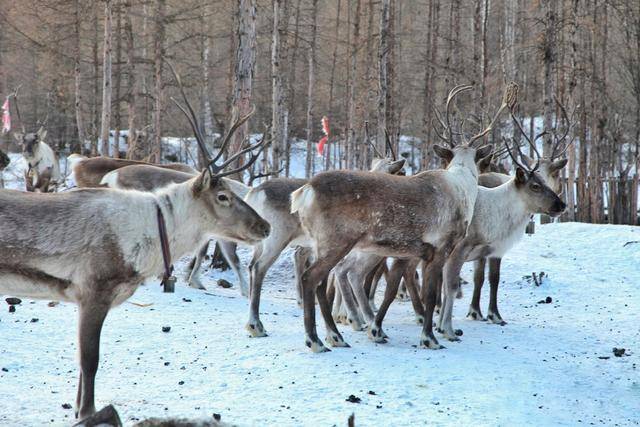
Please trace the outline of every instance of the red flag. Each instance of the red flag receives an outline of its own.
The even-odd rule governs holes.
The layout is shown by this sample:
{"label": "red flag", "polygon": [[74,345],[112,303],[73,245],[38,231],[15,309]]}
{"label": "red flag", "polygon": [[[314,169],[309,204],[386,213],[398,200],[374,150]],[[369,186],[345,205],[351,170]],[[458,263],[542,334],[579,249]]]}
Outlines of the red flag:
{"label": "red flag", "polygon": [[319,155],[323,156],[324,147],[328,141],[330,134],[329,119],[325,116],[323,116],[321,122],[324,135],[320,140],[317,145],[317,148]]}
{"label": "red flag", "polygon": [[9,132],[11,129],[11,120],[10,113],[9,98],[7,97],[2,107],[3,112],[2,113],[2,123],[3,125],[2,132],[5,133]]}

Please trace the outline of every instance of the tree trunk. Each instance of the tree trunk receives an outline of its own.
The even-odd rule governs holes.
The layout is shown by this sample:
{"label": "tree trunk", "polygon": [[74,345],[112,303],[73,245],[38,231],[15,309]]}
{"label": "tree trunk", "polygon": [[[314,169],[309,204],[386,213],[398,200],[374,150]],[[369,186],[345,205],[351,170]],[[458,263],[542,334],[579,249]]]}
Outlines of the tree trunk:
{"label": "tree trunk", "polygon": [[74,69],[75,93],[75,111],[78,140],[77,144],[72,145],[71,152],[76,153],[82,153],[82,149],[86,138],[85,130],[82,111],[82,89],[81,85],[82,79],[81,54],[81,16],[82,0],[76,0],[75,5],[74,40],[75,44]]}
{"label": "tree trunk", "polygon": [[[287,117],[291,116],[295,117],[295,107],[296,103],[295,96],[297,69],[297,64],[299,47],[300,11],[300,6],[301,0],[296,0],[295,18],[294,41],[288,69],[289,77],[287,80],[287,105]],[[290,153],[290,140],[287,136],[286,145],[287,154],[285,162],[285,173],[288,178],[290,175],[290,162],[291,158]],[[287,118],[287,124],[289,124],[289,120]]]}
{"label": "tree trunk", "polygon": [[103,52],[103,67],[102,106],[101,129],[100,133],[101,143],[101,153],[105,156],[109,156],[111,112],[112,86],[112,0],[105,0],[105,14]]}
{"label": "tree trunk", "polygon": [[[308,59],[308,88],[306,132],[307,145],[306,168],[305,175],[308,179],[314,174],[314,164],[313,160],[314,156],[313,143],[314,104],[315,90],[316,47],[317,39],[317,26],[318,0],[312,0],[312,12],[311,38]],[[327,150],[330,148],[327,145]]]}
{"label": "tree trunk", "polygon": [[121,64],[122,58],[122,15],[121,6],[118,1],[116,5],[116,61],[117,71],[115,75],[115,87],[114,91],[115,99],[114,125],[115,123],[114,142],[114,148],[113,157],[118,158],[120,157],[120,148],[121,118],[121,111],[120,107],[121,103],[120,94],[121,96],[121,86],[122,68]]}
{"label": "tree trunk", "polygon": [[[541,5],[544,9],[545,16],[544,21],[544,30],[541,47],[543,56],[544,72],[543,88],[544,124],[544,129],[552,129],[553,125],[553,114],[556,107],[552,97],[555,93],[555,81],[554,76],[557,57],[557,43],[556,39],[557,23],[556,0],[542,0]],[[543,156],[549,156],[552,148],[552,137],[549,135],[544,137],[543,152]]]}
{"label": "tree trunk", "polygon": [[381,0],[381,13],[379,29],[380,36],[378,56],[379,70],[378,114],[376,146],[381,153],[385,153],[385,133],[387,130],[387,120],[389,107],[388,105],[389,83],[389,63],[390,41],[390,16],[391,0]]}
{"label": "tree trunk", "polygon": [[164,64],[165,20],[166,0],[156,0],[155,19],[154,46],[154,97],[153,120],[154,137],[150,157],[150,162],[160,163],[162,158],[162,118],[163,98],[164,96],[162,75]]}
{"label": "tree trunk", "polygon": [[[241,117],[249,113],[252,107],[252,98],[253,80],[256,56],[256,0],[238,0],[238,12],[237,33],[239,37],[236,55],[236,60],[234,78],[234,94],[233,103],[237,116]],[[229,149],[229,153],[235,153],[241,150],[243,142],[248,135],[248,124],[245,122],[237,131],[233,137]],[[243,158],[238,158],[236,166],[242,165]]]}
{"label": "tree trunk", "polygon": [[127,104],[128,126],[128,146],[127,159],[140,160],[144,158],[146,149],[143,144],[142,138],[137,139],[137,112],[136,107],[138,86],[137,82],[135,56],[135,49],[132,26],[133,18],[131,0],[126,0],[124,4],[126,13],[125,14],[124,31],[126,39],[127,63]]}
{"label": "tree trunk", "polygon": [[285,91],[283,73],[281,65],[286,61],[286,56],[282,55],[286,50],[286,34],[288,21],[288,17],[286,11],[286,0],[272,0],[273,12],[272,48],[271,53],[272,93],[271,150],[272,169],[277,177],[282,161],[281,157],[286,145],[284,133],[286,110],[286,106]]}

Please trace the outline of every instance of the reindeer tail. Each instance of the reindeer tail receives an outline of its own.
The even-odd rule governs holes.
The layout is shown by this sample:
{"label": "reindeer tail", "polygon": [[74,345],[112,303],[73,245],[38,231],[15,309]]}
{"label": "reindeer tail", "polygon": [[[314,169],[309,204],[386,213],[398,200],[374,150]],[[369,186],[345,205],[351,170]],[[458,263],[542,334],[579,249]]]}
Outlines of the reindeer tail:
{"label": "reindeer tail", "polygon": [[314,197],[314,190],[310,184],[306,184],[298,189],[294,191],[291,195],[291,213],[295,213],[300,211],[304,206],[308,206],[312,201]]}

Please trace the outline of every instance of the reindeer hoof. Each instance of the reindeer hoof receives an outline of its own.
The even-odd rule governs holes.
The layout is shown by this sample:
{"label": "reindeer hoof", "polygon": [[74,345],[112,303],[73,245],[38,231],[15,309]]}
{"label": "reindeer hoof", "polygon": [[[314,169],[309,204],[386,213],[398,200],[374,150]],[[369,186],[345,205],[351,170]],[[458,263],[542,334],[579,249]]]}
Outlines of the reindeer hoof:
{"label": "reindeer hoof", "polygon": [[489,313],[487,317],[487,320],[494,324],[496,324],[500,326],[504,326],[508,323],[502,319],[500,315],[501,314],[493,313]]}
{"label": "reindeer hoof", "polygon": [[251,337],[264,337],[268,336],[261,321],[254,323],[249,322],[245,327],[245,328],[249,333]]}
{"label": "reindeer hoof", "polygon": [[396,299],[397,299],[401,301],[405,301],[409,300],[409,297],[407,293],[401,291],[397,293]]}
{"label": "reindeer hoof", "polygon": [[347,317],[345,314],[338,314],[335,318],[336,323],[344,324],[346,325],[348,324]]}
{"label": "reindeer hoof", "polygon": [[439,314],[441,313],[441,306],[439,306],[437,305],[434,310],[434,313]]}
{"label": "reindeer hoof", "polygon": [[443,333],[443,337],[449,341],[453,342],[457,342],[460,341],[460,337],[459,339],[457,335],[456,337],[456,331],[453,331],[453,333],[447,332],[445,332]]}
{"label": "reindeer hoof", "polygon": [[424,316],[420,315],[416,315],[416,323],[419,325],[423,325],[424,323]]}
{"label": "reindeer hoof", "polygon": [[312,352],[317,353],[321,353],[328,352],[331,350],[324,346],[324,345],[319,339],[313,340],[312,341],[309,337],[305,340],[305,344]]}
{"label": "reindeer hoof", "polygon": [[471,320],[480,321],[486,321],[486,320],[482,315],[480,311],[476,309],[470,308],[468,313],[466,317]]}
{"label": "reindeer hoof", "polygon": [[455,329],[454,332],[456,336],[461,336],[463,335],[463,331],[460,329]]}
{"label": "reindeer hoof", "polygon": [[329,333],[326,338],[326,341],[333,347],[345,347],[349,348],[350,346],[349,344],[345,342],[341,335],[334,333]]}
{"label": "reindeer hoof", "polygon": [[354,331],[363,331],[366,327],[359,319],[353,320],[355,319],[348,319],[348,323]]}
{"label": "reindeer hoof", "polygon": [[374,342],[379,343],[386,343],[388,338],[388,337],[380,327],[374,325],[370,325],[367,332],[368,337]]}
{"label": "reindeer hoof", "polygon": [[435,350],[444,349],[445,347],[439,344],[435,337],[430,337],[424,338],[424,336],[421,340],[420,345],[423,348]]}
{"label": "reindeer hoof", "polygon": [[189,287],[200,290],[206,290],[206,289],[202,284],[199,279],[193,279],[188,282]]}

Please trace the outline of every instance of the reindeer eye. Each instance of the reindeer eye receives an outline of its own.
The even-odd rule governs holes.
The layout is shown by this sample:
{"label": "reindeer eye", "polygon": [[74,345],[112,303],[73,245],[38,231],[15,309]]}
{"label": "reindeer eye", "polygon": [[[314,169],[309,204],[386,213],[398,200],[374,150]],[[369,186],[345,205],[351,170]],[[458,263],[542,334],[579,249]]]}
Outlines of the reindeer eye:
{"label": "reindeer eye", "polygon": [[541,185],[537,184],[538,183],[533,183],[530,188],[534,191],[538,192],[541,191],[542,188]]}
{"label": "reindeer eye", "polygon": [[217,197],[218,201],[222,202],[226,202],[230,200],[229,199],[227,195],[223,193],[221,193],[217,195]]}

